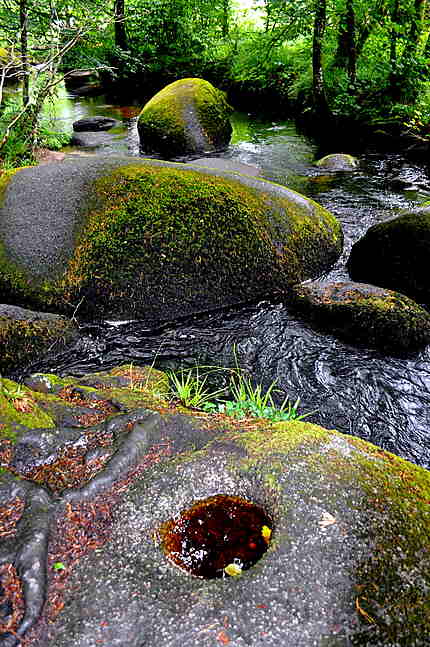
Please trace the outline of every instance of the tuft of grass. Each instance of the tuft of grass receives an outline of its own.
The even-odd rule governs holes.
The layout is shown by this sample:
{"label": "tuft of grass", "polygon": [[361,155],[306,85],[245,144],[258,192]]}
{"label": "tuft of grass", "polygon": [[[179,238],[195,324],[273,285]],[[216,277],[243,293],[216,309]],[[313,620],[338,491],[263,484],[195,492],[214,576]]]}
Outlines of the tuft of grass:
{"label": "tuft of grass", "polygon": [[225,389],[218,389],[214,391],[208,390],[207,385],[208,374],[202,376],[199,371],[199,366],[194,369],[186,369],[178,372],[168,371],[168,375],[171,387],[171,395],[186,407],[205,410],[204,408],[209,402],[223,393]]}

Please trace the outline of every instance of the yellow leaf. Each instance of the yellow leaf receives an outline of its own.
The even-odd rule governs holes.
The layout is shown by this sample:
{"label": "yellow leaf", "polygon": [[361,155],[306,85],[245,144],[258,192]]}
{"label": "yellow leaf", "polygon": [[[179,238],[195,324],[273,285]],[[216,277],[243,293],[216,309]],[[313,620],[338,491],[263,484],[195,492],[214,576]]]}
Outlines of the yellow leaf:
{"label": "yellow leaf", "polygon": [[263,538],[268,545],[269,542],[271,537],[272,531],[268,526],[264,525],[263,525],[261,530],[261,534]]}
{"label": "yellow leaf", "polygon": [[322,528],[332,525],[336,523],[336,518],[329,513],[325,511],[322,515],[321,519],[319,522],[319,526]]}
{"label": "yellow leaf", "polygon": [[224,569],[225,573],[231,576],[238,576],[242,574],[242,569],[238,564],[232,563],[227,565]]}

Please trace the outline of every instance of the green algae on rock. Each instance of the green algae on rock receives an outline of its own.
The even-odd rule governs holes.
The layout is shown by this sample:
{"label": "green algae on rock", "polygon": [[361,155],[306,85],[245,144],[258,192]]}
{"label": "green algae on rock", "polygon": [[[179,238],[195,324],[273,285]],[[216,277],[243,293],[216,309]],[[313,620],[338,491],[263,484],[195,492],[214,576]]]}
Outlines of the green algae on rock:
{"label": "green algae on rock", "polygon": [[354,280],[372,283],[382,287],[398,291],[425,305],[430,306],[430,281],[428,269],[428,263],[430,251],[430,206],[420,208],[384,222],[379,223],[369,228],[366,233],[358,242],[353,245],[347,265],[350,276]]}
{"label": "green algae on rock", "polygon": [[226,101],[225,93],[217,89],[208,82],[198,78],[186,78],[171,83],[155,95],[144,107],[138,119],[138,128],[142,149],[148,152],[156,152],[169,159],[182,155],[213,152],[228,145],[232,131],[229,115],[232,110]]}
{"label": "green algae on rock", "polygon": [[45,351],[55,346],[57,351],[76,336],[76,326],[70,321],[57,315],[47,313],[35,312],[15,306],[0,304],[0,373],[6,374],[21,367],[42,356]]}
{"label": "green algae on rock", "polygon": [[79,306],[79,315],[93,317],[139,317],[151,323],[191,314],[196,312],[265,298],[303,280],[317,276],[338,258],[342,245],[342,232],[338,221],[318,204],[284,187],[259,179],[218,170],[172,163],[122,158],[86,158],[19,171],[10,181],[1,211],[6,217],[2,226],[4,262],[0,266],[0,290],[23,305],[66,312]]}
{"label": "green algae on rock", "polygon": [[426,310],[410,299],[399,293],[365,284],[349,282],[313,282],[298,286],[293,290],[291,300],[293,306],[320,328],[352,343],[373,346],[390,353],[399,354],[420,348],[430,343],[430,316]]}

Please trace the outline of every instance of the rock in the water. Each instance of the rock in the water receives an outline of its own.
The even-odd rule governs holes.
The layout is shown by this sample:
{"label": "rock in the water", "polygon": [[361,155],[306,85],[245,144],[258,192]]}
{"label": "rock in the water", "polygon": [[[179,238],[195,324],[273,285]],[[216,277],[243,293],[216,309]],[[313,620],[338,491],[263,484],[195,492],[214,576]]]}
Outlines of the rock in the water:
{"label": "rock in the water", "polygon": [[109,130],[118,124],[118,123],[115,119],[103,116],[97,116],[99,115],[85,118],[73,122],[73,130],[76,132],[92,132]]}
{"label": "rock in the water", "polygon": [[330,154],[326,156],[315,162],[316,166],[325,170],[332,171],[351,171],[356,170],[359,164],[357,159],[349,154],[342,154]]}
{"label": "rock in the water", "polygon": [[14,306],[0,304],[0,373],[6,374],[11,371],[22,367],[44,354],[47,350],[55,347],[57,351],[76,336],[77,332],[76,326],[69,320],[55,314],[35,312]]}
{"label": "rock in the water", "polygon": [[342,247],[342,233],[338,221],[318,204],[284,187],[259,179],[201,167],[127,158],[93,158],[68,159],[62,163],[19,170],[4,176],[1,241],[5,259],[0,265],[0,290],[8,301],[58,311],[72,312],[79,304],[78,315],[93,317],[138,317],[153,323],[209,309],[262,298],[285,287],[319,275],[337,259]]}
{"label": "rock in the water", "polygon": [[189,78],[179,80],[167,86],[153,97],[144,107],[138,119],[138,128],[142,150],[156,152],[168,159],[184,155],[212,152],[226,147],[230,140],[232,129],[229,119],[231,108],[227,103],[223,92],[217,89],[208,82],[198,78]]}
{"label": "rock in the water", "polygon": [[297,286],[293,294],[293,306],[320,328],[352,343],[376,347],[387,352],[402,353],[420,348],[430,343],[430,316],[426,310],[402,294],[370,285],[350,282],[315,282]]}
{"label": "rock in the water", "polygon": [[428,270],[428,265],[430,254],[430,207],[427,206],[370,227],[362,238],[353,245],[347,265],[350,276],[353,280],[371,283],[379,286],[398,291],[425,305],[430,306],[430,276]]}

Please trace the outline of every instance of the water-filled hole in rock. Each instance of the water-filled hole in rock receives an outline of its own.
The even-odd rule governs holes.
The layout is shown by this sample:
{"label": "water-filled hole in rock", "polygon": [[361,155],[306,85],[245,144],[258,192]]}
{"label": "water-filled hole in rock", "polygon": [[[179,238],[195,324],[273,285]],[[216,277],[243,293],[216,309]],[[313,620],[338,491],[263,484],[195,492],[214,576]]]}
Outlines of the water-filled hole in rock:
{"label": "water-filled hole in rock", "polygon": [[203,500],[196,501],[191,507],[181,512],[180,516],[164,523],[161,527],[159,533],[164,551],[169,560],[183,570],[195,576],[209,579],[240,575],[242,571],[248,569],[256,563],[268,549],[273,525],[270,518],[263,508],[240,497],[225,495],[216,495]]}

